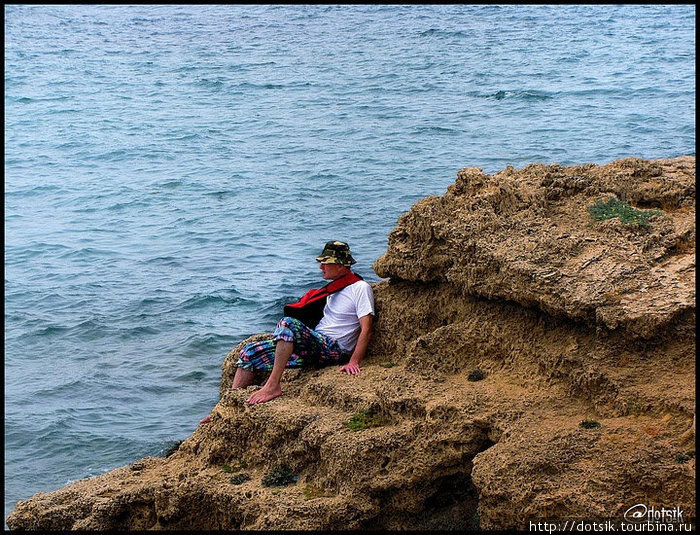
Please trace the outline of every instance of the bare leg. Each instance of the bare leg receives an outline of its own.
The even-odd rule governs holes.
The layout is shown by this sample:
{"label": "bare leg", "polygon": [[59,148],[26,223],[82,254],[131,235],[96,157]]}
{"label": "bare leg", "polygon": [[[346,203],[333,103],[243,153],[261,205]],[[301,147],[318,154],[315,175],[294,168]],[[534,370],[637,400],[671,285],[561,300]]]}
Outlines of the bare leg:
{"label": "bare leg", "polygon": [[238,367],[236,371],[231,388],[236,389],[242,389],[247,387],[251,385],[254,379],[254,372]]}
{"label": "bare leg", "polygon": [[247,401],[250,404],[263,403],[280,396],[282,393],[280,382],[287,363],[293,351],[293,343],[279,340],[276,344],[274,365],[270,375],[264,386],[258,391],[253,393]]}

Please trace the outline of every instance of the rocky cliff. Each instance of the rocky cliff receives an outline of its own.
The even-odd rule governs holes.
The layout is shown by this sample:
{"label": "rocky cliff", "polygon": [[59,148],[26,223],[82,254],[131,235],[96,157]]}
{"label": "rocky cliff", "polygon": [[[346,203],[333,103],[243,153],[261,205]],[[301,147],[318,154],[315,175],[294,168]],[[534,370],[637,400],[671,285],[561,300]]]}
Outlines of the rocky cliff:
{"label": "rocky cliff", "polygon": [[[401,217],[389,237],[388,250],[374,265],[376,273],[387,280],[373,285],[378,313],[374,337],[361,374],[350,378],[334,368],[285,372],[282,398],[251,407],[243,403],[251,391],[230,391],[237,347],[224,359],[220,398],[209,424],[203,424],[168,457],[144,459],[133,464],[18,503],[6,522],[13,529],[525,529],[532,520],[619,519],[630,506],[680,507],[685,521],[695,518],[695,157],[663,160],[626,159],[599,166],[532,165],[488,175],[476,168],[462,169],[444,196],[422,199]],[[619,213],[593,218],[589,206],[624,208],[637,217],[635,224]]]}

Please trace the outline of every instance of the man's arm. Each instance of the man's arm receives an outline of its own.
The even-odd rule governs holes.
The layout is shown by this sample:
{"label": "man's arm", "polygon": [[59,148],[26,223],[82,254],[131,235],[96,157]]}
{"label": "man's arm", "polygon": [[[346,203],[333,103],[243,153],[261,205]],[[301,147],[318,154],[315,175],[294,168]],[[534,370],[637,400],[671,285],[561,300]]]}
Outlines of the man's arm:
{"label": "man's arm", "polygon": [[340,371],[350,374],[358,374],[362,369],[358,365],[365,355],[372,332],[373,314],[368,314],[359,319],[361,330],[357,343],[348,364],[340,367]]}

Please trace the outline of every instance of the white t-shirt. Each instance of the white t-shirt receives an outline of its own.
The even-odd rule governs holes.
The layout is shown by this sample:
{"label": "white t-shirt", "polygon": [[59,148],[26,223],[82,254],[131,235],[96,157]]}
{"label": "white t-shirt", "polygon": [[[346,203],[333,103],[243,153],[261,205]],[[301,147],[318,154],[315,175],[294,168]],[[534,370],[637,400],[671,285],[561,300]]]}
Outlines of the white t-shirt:
{"label": "white t-shirt", "polygon": [[348,352],[353,352],[361,331],[359,319],[369,314],[375,314],[373,292],[371,286],[365,281],[361,280],[350,285],[335,293],[328,296],[323,317],[316,327],[316,331],[320,332],[338,341],[341,347]]}

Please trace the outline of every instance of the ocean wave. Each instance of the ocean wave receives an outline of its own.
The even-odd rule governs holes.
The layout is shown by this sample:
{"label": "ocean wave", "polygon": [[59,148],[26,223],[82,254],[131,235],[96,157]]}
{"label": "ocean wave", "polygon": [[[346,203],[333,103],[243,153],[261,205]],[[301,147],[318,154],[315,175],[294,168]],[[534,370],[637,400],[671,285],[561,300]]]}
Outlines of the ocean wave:
{"label": "ocean wave", "polygon": [[436,37],[465,38],[471,36],[467,32],[460,30],[448,30],[433,28],[419,33],[420,37]]}
{"label": "ocean wave", "polygon": [[538,90],[500,90],[492,93],[480,93],[474,96],[491,100],[517,99],[522,100],[549,100],[555,98],[555,94],[549,92]]}
{"label": "ocean wave", "polygon": [[[158,256],[140,260],[139,263],[143,265],[159,264],[168,267],[182,267],[182,257],[166,256]],[[150,304],[150,298],[148,298],[143,301],[143,304]]]}
{"label": "ocean wave", "polygon": [[74,97],[66,95],[50,97],[41,97],[43,98],[35,97],[15,97],[14,100],[15,102],[23,104],[33,104],[35,103],[40,104],[48,102],[58,102],[70,100],[74,100]]}
{"label": "ocean wave", "polygon": [[447,127],[435,126],[415,126],[411,129],[416,133],[424,134],[425,133],[430,134],[447,135],[451,135],[460,133],[460,131],[456,129]]}
{"label": "ocean wave", "polygon": [[178,387],[174,385],[168,385],[158,383],[160,384],[149,384],[141,387],[142,392],[149,394],[159,395],[173,394],[179,391]]}
{"label": "ocean wave", "polygon": [[155,327],[151,326],[134,326],[130,327],[124,327],[119,330],[118,337],[122,340],[126,341],[131,340],[137,340],[142,339],[144,335],[148,335],[153,336],[161,334],[161,330]]}
{"label": "ocean wave", "polygon": [[207,377],[207,374],[201,371],[193,371],[176,377],[174,381],[181,382],[199,382],[203,379]]}
{"label": "ocean wave", "polygon": [[[37,390],[36,394],[46,398],[58,397],[62,397],[67,393],[83,392],[90,387],[81,377],[56,384],[46,386]],[[64,416],[58,420],[52,420],[51,426],[65,427],[65,424],[70,417]]]}
{"label": "ocean wave", "polygon": [[230,349],[230,336],[216,333],[193,334],[185,340],[184,347],[188,354],[216,355],[220,355]]}
{"label": "ocean wave", "polygon": [[233,304],[239,304],[250,303],[251,301],[241,296],[238,292],[232,291],[237,295],[223,295],[209,294],[193,296],[182,302],[178,306],[179,309],[190,310],[197,309],[232,305]]}
{"label": "ocean wave", "polygon": [[204,137],[200,134],[194,133],[188,134],[173,134],[172,136],[164,138],[166,142],[172,142],[193,141]]}
{"label": "ocean wave", "polygon": [[107,207],[107,210],[112,211],[121,211],[135,208],[144,207],[148,207],[152,206],[152,203],[146,200],[137,199],[125,202],[121,201],[113,204]]}
{"label": "ocean wave", "polygon": [[[61,191],[65,187],[57,184],[40,184],[35,186],[30,187],[16,190],[6,190],[5,195],[28,196],[40,196],[52,192]],[[8,161],[6,159],[6,165],[9,165]]]}
{"label": "ocean wave", "polygon": [[24,339],[28,338],[33,339],[48,337],[52,337],[56,335],[64,334],[70,330],[70,327],[59,325],[50,325],[45,327],[44,327],[27,332],[22,334],[19,338]]}
{"label": "ocean wave", "polygon": [[228,80],[220,78],[215,79],[201,78],[196,82],[196,86],[197,85],[211,89],[221,90],[228,81]]}
{"label": "ocean wave", "polygon": [[103,249],[94,247],[83,247],[81,248],[69,248],[62,254],[58,257],[65,259],[75,259],[83,261],[95,260],[97,258],[114,257],[121,255],[119,251],[107,249]]}
{"label": "ocean wave", "polygon": [[61,244],[53,244],[42,242],[25,245],[18,245],[6,244],[5,249],[5,257],[6,265],[13,265],[19,263],[25,263],[29,260],[44,257],[60,257],[69,252],[74,251],[71,247]]}
{"label": "ocean wave", "polygon": [[236,89],[250,89],[255,90],[259,89],[268,90],[278,90],[283,89],[287,87],[287,85],[283,84],[269,83],[261,83],[243,82],[233,87]]}

